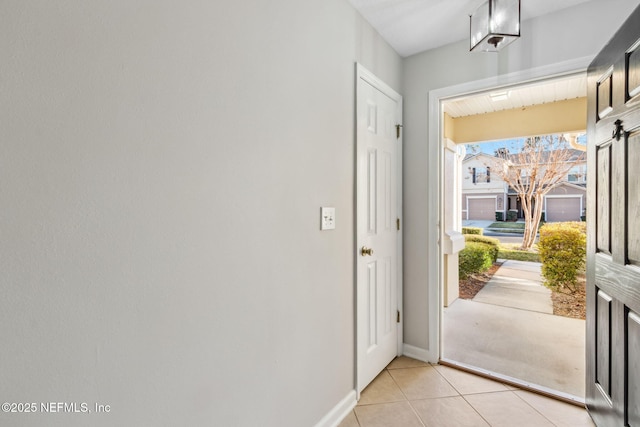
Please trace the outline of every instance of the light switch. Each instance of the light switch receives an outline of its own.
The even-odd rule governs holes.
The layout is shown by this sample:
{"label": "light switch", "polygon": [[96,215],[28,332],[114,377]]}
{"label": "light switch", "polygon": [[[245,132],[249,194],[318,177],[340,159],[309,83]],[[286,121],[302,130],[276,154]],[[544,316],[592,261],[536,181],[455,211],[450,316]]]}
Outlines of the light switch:
{"label": "light switch", "polygon": [[335,207],[321,207],[321,230],[326,230],[335,229]]}

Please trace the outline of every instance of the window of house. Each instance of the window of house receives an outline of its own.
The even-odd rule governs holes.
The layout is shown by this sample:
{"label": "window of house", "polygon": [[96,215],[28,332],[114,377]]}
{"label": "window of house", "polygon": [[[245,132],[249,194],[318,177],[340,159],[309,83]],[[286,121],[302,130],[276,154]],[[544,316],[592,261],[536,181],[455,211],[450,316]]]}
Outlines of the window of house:
{"label": "window of house", "polygon": [[489,183],[490,181],[490,167],[483,168],[481,167],[477,167],[472,169],[473,179],[472,183]]}
{"label": "window of house", "polygon": [[584,170],[581,166],[576,166],[576,167],[571,168],[567,176],[567,180],[570,182],[586,182],[586,174]]}

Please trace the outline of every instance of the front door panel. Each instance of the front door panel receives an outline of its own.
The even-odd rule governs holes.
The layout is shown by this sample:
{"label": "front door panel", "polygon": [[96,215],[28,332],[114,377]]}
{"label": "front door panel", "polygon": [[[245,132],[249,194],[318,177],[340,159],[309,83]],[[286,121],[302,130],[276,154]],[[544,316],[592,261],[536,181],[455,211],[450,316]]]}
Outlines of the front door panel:
{"label": "front door panel", "polygon": [[638,8],[589,67],[588,136],[588,232],[587,287],[587,406],[597,426],[640,426],[640,96],[638,77],[640,65],[636,51],[640,43],[640,8]]}

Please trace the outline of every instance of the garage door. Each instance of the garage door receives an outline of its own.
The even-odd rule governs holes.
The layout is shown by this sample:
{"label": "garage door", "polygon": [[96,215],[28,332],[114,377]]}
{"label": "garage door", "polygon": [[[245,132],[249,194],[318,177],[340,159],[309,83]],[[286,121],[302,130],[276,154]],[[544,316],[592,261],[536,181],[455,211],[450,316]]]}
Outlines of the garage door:
{"label": "garage door", "polygon": [[571,198],[565,197],[560,198],[546,198],[546,220],[550,222],[576,221],[580,221],[580,198],[576,197]]}
{"label": "garage door", "polygon": [[495,210],[496,198],[482,198],[476,199],[468,198],[468,204],[469,220],[486,220],[495,221]]}

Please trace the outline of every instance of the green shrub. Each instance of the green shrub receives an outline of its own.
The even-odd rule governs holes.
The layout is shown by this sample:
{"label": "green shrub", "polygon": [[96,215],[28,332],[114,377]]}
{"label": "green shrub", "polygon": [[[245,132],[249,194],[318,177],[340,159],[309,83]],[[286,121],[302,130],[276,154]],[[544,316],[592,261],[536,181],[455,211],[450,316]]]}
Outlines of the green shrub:
{"label": "green shrub", "polygon": [[485,271],[491,267],[493,263],[493,249],[490,244],[477,242],[467,242],[465,248],[459,252],[459,275],[461,279],[466,279],[469,275]]}
{"label": "green shrub", "polygon": [[462,234],[484,235],[483,234],[483,228],[477,227],[462,227]]}
{"label": "green shrub", "polygon": [[547,223],[540,228],[540,236],[538,246],[542,267],[542,273],[545,279],[545,285],[551,289],[558,290],[566,288],[573,293],[577,288],[577,274],[583,270],[585,265],[586,249],[586,224],[582,222],[567,222],[563,223]]}
{"label": "green shrub", "polygon": [[509,210],[507,213],[507,221],[516,221],[517,219],[518,211],[516,210]]}
{"label": "green shrub", "polygon": [[468,234],[470,235],[465,235],[465,242],[475,242],[482,243],[486,244],[490,246],[490,251],[492,259],[492,263],[493,262],[497,261],[500,244],[499,239],[494,238],[485,236]]}
{"label": "green shrub", "polygon": [[540,258],[538,252],[517,249],[505,247],[504,245],[501,245],[498,255],[499,258],[509,260],[514,260],[532,262],[540,262]]}
{"label": "green shrub", "polygon": [[500,244],[500,240],[496,238],[486,236],[482,235],[470,234],[465,234],[464,237],[466,242],[477,242],[484,243],[497,246]]}

